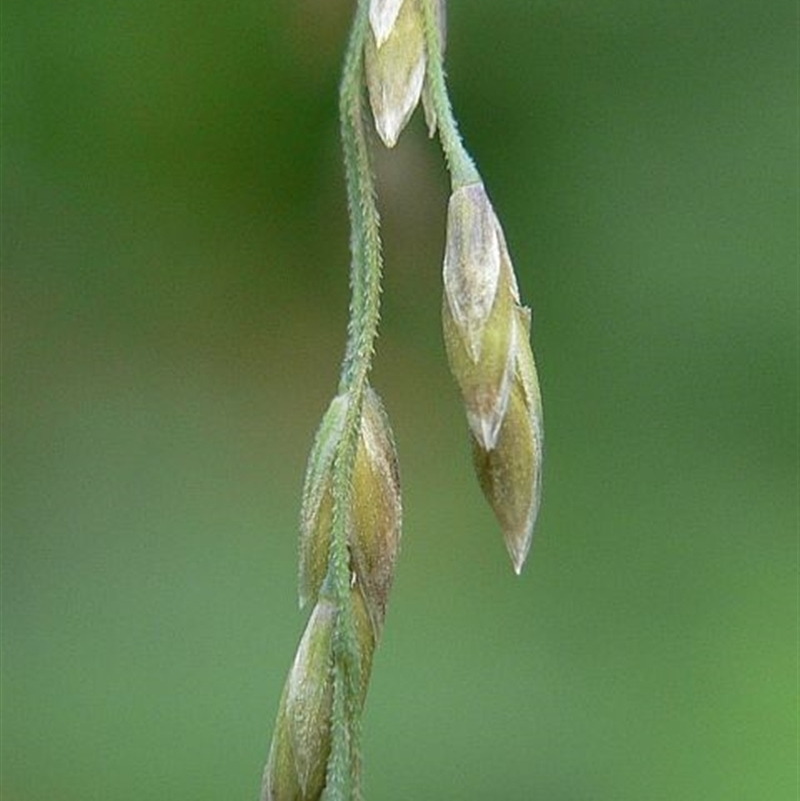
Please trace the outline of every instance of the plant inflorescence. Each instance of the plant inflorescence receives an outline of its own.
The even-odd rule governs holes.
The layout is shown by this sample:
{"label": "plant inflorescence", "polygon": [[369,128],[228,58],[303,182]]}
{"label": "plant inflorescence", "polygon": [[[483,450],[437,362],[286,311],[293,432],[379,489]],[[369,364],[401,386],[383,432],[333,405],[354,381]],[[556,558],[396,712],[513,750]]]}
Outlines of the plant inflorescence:
{"label": "plant inflorescence", "polygon": [[262,789],[262,801],[358,801],[361,797],[360,721],[375,647],[381,635],[401,537],[401,501],[398,464],[393,434],[381,400],[368,381],[378,326],[382,265],[379,223],[367,130],[367,97],[377,135],[391,149],[421,100],[431,138],[438,133],[451,179],[443,270],[443,331],[449,365],[462,394],[471,439],[474,465],[482,489],[499,521],[515,573],[520,573],[528,552],[540,501],[543,440],[541,398],[530,342],[530,310],[522,306],[504,234],[474,163],[464,146],[450,104],[443,68],[445,0],[359,0],[346,52],[340,95],[340,117],[351,229],[351,299],[347,341],[338,389],[318,428],[306,471],[301,510],[299,588],[301,606],[313,607],[282,694]]}

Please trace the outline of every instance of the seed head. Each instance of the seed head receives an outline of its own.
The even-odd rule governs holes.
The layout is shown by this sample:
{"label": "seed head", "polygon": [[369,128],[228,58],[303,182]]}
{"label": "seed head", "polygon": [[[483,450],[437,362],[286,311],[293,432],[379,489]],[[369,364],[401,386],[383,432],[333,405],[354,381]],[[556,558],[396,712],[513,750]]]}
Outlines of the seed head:
{"label": "seed head", "polygon": [[360,441],[353,474],[353,501],[350,539],[356,577],[363,590],[377,638],[381,630],[400,545],[402,511],[398,461],[392,432],[380,398],[375,391],[368,387],[364,400]]}
{"label": "seed head", "polygon": [[[378,394],[369,386],[365,393],[352,479],[351,504],[347,520],[347,534],[356,580],[362,588],[377,638],[382,626],[400,544],[402,513],[398,462],[391,427]],[[333,474],[336,455],[342,439],[349,400],[347,395],[340,395],[333,400],[322,420],[313,445],[307,468],[301,513],[299,586],[301,606],[317,599],[328,570],[328,563],[333,524]]]}
{"label": "seed head", "polygon": [[[331,723],[333,688],[331,669],[333,636],[336,622],[336,609],[332,601],[321,598],[313,610],[300,643],[282,694],[269,756],[263,779],[262,801],[318,801],[325,786],[327,763],[331,747]],[[361,657],[359,705],[363,705],[374,652],[374,641],[371,624],[361,592],[356,588],[351,591],[358,645]]]}
{"label": "seed head", "polygon": [[370,7],[371,32],[367,35],[364,54],[367,86],[377,132],[387,148],[393,147],[419,102],[426,70],[426,53],[424,41],[424,20],[419,0],[372,0]]}
{"label": "seed head", "polygon": [[473,435],[473,461],[480,485],[501,526],[506,546],[516,573],[520,574],[531,544],[533,531],[540,503],[543,449],[543,429],[540,391],[532,352],[529,342],[530,310],[518,307],[515,311],[514,369],[507,409],[494,448],[488,449]]}
{"label": "seed head", "polygon": [[348,395],[342,394],[334,398],[324,416],[317,431],[307,465],[301,507],[299,553],[299,600],[302,608],[310,601],[315,601],[328,569],[328,559],[333,519],[332,475],[334,462],[343,432],[348,406]]}
{"label": "seed head", "polygon": [[443,271],[444,285],[443,318],[444,338],[451,370],[461,389],[471,430],[484,449],[491,450],[494,446],[507,408],[513,371],[515,313],[519,300],[517,285],[502,229],[481,183],[475,183],[453,190],[448,207],[446,246]]}

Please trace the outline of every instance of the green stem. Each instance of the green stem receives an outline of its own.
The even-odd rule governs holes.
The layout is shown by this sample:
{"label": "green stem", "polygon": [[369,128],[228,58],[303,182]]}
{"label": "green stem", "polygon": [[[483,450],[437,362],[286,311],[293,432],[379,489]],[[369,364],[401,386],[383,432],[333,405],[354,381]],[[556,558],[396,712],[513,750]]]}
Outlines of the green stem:
{"label": "green stem", "polygon": [[443,63],[443,47],[434,3],[440,0],[422,0],[424,16],[426,48],[428,57],[427,70],[431,98],[435,111],[440,140],[451,176],[452,189],[481,181],[480,175],[472,159],[464,145],[453,113],[447,89]]}
{"label": "green stem", "polygon": [[364,43],[367,32],[369,3],[365,0],[359,1],[347,51],[340,93],[340,120],[345,162],[349,214],[351,223],[351,299],[347,346],[341,373],[339,391],[345,392],[364,385],[370,367],[379,318],[380,290],[382,267],[379,217],[375,200],[375,189],[364,122]]}
{"label": "green stem", "polygon": [[328,567],[330,587],[337,607],[337,615],[333,641],[333,666],[332,745],[327,769],[325,801],[349,801],[360,798],[360,715],[361,661],[350,589],[351,573],[347,531],[352,491],[352,478],[360,433],[363,399],[367,384],[379,319],[382,266],[378,213],[364,121],[364,44],[368,29],[368,0],[359,0],[346,54],[340,91],[340,119],[345,165],[349,215],[351,224],[351,299],[347,343],[340,376],[339,393],[349,396],[343,434],[335,459],[332,484],[333,502],[333,534]]}

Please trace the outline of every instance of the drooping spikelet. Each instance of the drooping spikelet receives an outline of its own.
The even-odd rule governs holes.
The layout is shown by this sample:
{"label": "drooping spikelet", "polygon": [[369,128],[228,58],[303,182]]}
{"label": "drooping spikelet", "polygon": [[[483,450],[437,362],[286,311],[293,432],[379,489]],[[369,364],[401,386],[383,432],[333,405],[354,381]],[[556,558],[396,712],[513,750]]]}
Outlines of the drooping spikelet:
{"label": "drooping spikelet", "polygon": [[443,320],[444,337],[450,368],[460,388],[473,441],[474,462],[479,482],[503,529],[504,538],[516,573],[520,573],[529,549],[540,498],[543,433],[540,393],[530,342],[530,312],[520,306],[518,288],[504,233],[481,182],[455,188],[449,201],[443,276],[444,281]]}
{"label": "drooping spikelet", "polygon": [[[328,599],[320,599],[314,607],[299,645],[281,697],[270,751],[263,778],[261,801],[318,801],[325,787],[327,763],[331,748],[331,735],[333,692],[332,668],[333,642],[337,611],[334,603]],[[353,587],[351,594],[355,623],[355,633],[361,658],[358,703],[362,707],[366,695],[375,642],[372,626],[361,591]]]}
{"label": "drooping spikelet", "polygon": [[377,132],[386,146],[390,148],[394,146],[417,106],[421,96],[427,65],[423,15],[419,0],[372,0],[370,7],[370,19],[371,29],[366,38],[364,55],[367,86]]}
{"label": "drooping spikelet", "polygon": [[[364,396],[356,455],[352,478],[351,506],[347,514],[347,538],[355,581],[361,586],[377,638],[382,627],[400,545],[402,516],[398,460],[391,427],[378,394],[368,386]],[[344,425],[350,399],[346,394],[335,397],[322,420],[310,455],[306,475],[301,513],[299,590],[301,605],[317,599],[327,574],[331,539],[333,535],[333,482],[336,459],[344,432]]]}

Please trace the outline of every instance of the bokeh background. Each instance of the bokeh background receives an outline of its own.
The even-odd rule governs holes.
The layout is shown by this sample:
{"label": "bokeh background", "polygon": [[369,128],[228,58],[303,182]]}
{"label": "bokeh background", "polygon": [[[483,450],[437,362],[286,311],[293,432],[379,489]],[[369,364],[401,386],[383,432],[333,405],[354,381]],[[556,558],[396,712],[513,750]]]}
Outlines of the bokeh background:
{"label": "bokeh background", "polygon": [[[534,343],[544,395],[547,447],[544,503],[529,564],[516,579],[473,475],[459,396],[447,372],[439,328],[440,272],[448,184],[437,144],[428,140],[418,114],[392,154],[377,154],[386,261],[383,321],[374,374],[399,440],[405,506],[404,546],[365,717],[366,792],[370,799],[601,801],[790,801],[797,792],[797,7],[787,0],[450,1],[448,67],[454,104],[506,231],[525,299],[534,306]],[[2,24],[2,357],[2,798],[6,801],[206,801],[256,798],[281,688],[305,620],[296,603],[296,529],[303,472],[314,429],[335,388],[346,323],[348,235],[337,125],[337,82],[353,3],[342,0],[156,2],[7,0]]]}

